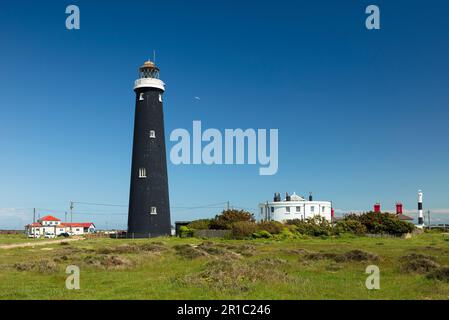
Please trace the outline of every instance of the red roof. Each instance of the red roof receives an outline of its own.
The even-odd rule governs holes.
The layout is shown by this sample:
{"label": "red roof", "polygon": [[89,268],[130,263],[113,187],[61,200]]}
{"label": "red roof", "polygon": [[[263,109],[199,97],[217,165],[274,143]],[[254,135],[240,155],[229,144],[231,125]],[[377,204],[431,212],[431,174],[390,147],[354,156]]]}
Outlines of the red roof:
{"label": "red roof", "polygon": [[41,227],[41,224],[37,222],[34,223],[26,225],[28,226],[26,227]]}
{"label": "red roof", "polygon": [[42,218],[38,220],[42,221],[61,221],[61,220],[53,216],[49,215],[45,216]]}
{"label": "red roof", "polygon": [[59,225],[62,227],[79,227],[88,228],[92,225],[94,224],[90,222],[86,223],[63,223]]}

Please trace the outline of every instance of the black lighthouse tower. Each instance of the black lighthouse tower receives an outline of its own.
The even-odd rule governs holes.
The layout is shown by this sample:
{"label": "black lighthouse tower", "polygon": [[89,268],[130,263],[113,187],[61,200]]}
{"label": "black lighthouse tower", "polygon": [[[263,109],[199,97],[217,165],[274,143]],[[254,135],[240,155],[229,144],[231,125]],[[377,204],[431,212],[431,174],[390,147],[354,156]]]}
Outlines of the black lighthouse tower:
{"label": "black lighthouse tower", "polygon": [[164,235],[170,235],[171,231],[169,197],[165,142],[162,97],[165,89],[164,82],[159,79],[159,70],[153,62],[147,61],[139,69],[139,79],[135,80],[134,90],[136,94],[136,101],[132,161],[128,224],[128,237],[139,238],[145,238]]}

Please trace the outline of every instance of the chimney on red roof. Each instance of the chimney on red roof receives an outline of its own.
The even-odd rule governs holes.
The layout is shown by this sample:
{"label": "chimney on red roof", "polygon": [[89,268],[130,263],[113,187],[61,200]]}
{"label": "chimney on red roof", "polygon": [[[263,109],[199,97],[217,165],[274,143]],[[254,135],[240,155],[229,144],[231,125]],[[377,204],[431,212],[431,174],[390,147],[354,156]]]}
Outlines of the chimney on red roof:
{"label": "chimney on red roof", "polygon": [[381,205],[380,203],[376,203],[374,206],[374,212],[376,213],[380,213],[381,211]]}
{"label": "chimney on red roof", "polygon": [[403,204],[399,202],[397,203],[396,204],[396,214],[403,214]]}

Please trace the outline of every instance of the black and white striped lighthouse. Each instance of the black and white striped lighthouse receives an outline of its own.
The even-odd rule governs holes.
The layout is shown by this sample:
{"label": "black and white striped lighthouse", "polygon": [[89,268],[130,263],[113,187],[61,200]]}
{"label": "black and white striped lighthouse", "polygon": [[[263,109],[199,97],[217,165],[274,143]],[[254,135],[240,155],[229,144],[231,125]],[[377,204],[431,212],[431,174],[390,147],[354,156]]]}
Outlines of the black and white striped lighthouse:
{"label": "black and white striped lighthouse", "polygon": [[423,207],[423,194],[421,190],[419,190],[418,193],[418,224],[419,226],[423,226],[424,224]]}
{"label": "black and white striped lighthouse", "polygon": [[144,238],[171,234],[170,211],[166,155],[162,98],[165,88],[165,83],[159,79],[159,69],[153,62],[147,61],[139,69],[139,78],[135,81],[134,90],[136,94],[134,130],[129,207],[128,222],[128,237],[137,238]]}

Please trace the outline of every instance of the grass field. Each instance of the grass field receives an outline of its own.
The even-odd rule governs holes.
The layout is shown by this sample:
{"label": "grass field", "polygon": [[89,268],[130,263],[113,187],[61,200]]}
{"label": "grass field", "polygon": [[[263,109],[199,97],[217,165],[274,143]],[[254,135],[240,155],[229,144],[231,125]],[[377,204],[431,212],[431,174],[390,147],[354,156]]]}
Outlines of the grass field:
{"label": "grass field", "polygon": [[[434,269],[438,270],[449,264],[449,241],[444,235],[435,233],[416,236],[411,239],[387,238],[348,237],[322,239],[318,238],[279,241],[269,240],[238,241],[167,238],[136,240],[94,239],[62,244],[0,250],[0,299],[449,299],[449,279],[436,280],[426,276]],[[81,271],[81,290],[66,290],[65,285],[66,275],[65,268],[69,265],[78,265]],[[365,285],[366,277],[365,270],[368,265],[377,265],[380,269],[380,290],[368,290]],[[24,241],[20,236],[0,236],[0,244]],[[424,255],[404,259],[411,254]]]}
{"label": "grass field", "polygon": [[24,243],[29,242],[33,242],[45,240],[49,240],[50,239],[40,238],[39,239],[33,238],[29,238],[27,237],[23,234],[0,234],[0,245],[7,244]]}

